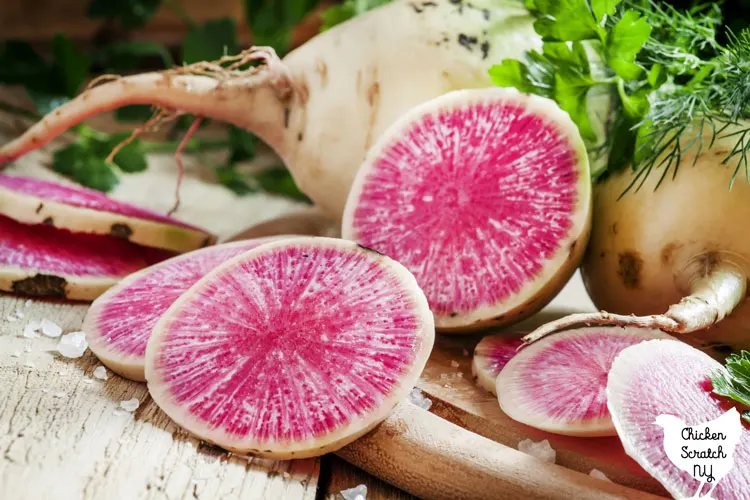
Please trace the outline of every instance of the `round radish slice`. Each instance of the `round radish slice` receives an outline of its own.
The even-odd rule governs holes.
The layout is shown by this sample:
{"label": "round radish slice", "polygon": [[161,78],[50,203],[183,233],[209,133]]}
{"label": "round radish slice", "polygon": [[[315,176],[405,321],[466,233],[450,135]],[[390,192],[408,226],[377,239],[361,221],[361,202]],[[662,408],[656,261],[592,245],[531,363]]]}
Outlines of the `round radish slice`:
{"label": "round radish slice", "polygon": [[[746,500],[750,494],[750,429],[741,423],[739,413],[734,411],[726,413],[731,407],[728,401],[712,394],[712,384],[709,377],[715,372],[724,369],[719,363],[703,352],[677,340],[651,340],[625,349],[616,357],[609,375],[606,393],[613,422],[626,452],[659,482],[676,498],[709,498],[717,500]],[[722,432],[728,438],[721,443],[727,460],[696,461],[705,464],[712,463],[715,482],[703,485],[692,476],[692,467],[681,468],[692,461],[681,459],[681,445],[696,447],[697,440],[683,443],[679,440],[683,428],[697,426],[702,433],[707,426],[712,432]],[[678,440],[676,455],[670,458],[665,451],[664,439]],[[703,496],[697,495],[701,488]]]}
{"label": "round radish slice", "polygon": [[347,241],[327,238],[304,237],[268,243],[221,264],[194,285],[169,308],[156,325],[147,344],[145,373],[152,398],[173,420],[198,437],[232,451],[274,458],[298,458],[318,456],[345,446],[388,416],[396,404],[408,396],[424,367],[434,342],[434,322],[426,300],[412,275],[402,266],[385,256]]}
{"label": "round radish slice", "polygon": [[66,298],[72,300],[92,300],[129,274],[175,255],[168,252],[139,246],[109,236],[78,234],[42,225],[25,225],[0,215],[0,290],[31,296]]}
{"label": "round radish slice", "polygon": [[184,223],[172,218],[126,203],[115,200],[100,192],[78,186],[68,186],[41,179],[17,176],[0,175],[0,214],[27,224],[44,224],[76,232],[108,235],[146,246],[181,252],[193,250],[215,243],[217,238],[204,230]]}
{"label": "round radish slice", "polygon": [[87,312],[82,327],[91,351],[110,369],[121,376],[138,381],[145,381],[144,362],[147,341],[157,321],[179,296],[215,267],[233,257],[265,243],[275,241],[281,237],[268,237],[218,245],[182,254],[133,274],[121,281],[95,300]]}
{"label": "round radish slice", "polygon": [[513,337],[506,334],[484,336],[475,348],[472,363],[472,374],[479,386],[493,394],[496,394],[496,379],[501,370],[513,356],[517,353],[519,348],[525,344],[520,337]]}
{"label": "round radish slice", "polygon": [[549,99],[523,94],[507,87],[452,91],[416,107],[388,128],[371,150],[355,178],[343,215],[342,236],[381,252],[401,262],[415,275],[429,302],[439,331],[472,331],[484,326],[512,324],[538,311],[559,292],[578,266],[590,231],[591,193],[588,156],[577,128],[566,113]]}
{"label": "round radish slice", "polygon": [[565,331],[530,344],[518,351],[501,370],[496,380],[496,391],[501,409],[514,420],[538,429],[557,434],[576,436],[615,436],[616,432],[607,408],[606,393],[607,376],[613,361],[619,352],[631,345],[655,338],[672,338],[661,331],[637,328],[603,327],[592,327]]}

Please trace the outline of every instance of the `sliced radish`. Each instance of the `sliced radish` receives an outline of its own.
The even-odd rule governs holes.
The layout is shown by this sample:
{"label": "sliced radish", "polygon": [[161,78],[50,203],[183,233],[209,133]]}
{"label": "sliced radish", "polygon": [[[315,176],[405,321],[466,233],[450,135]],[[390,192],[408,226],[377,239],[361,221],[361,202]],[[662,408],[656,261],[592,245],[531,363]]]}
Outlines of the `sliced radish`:
{"label": "sliced radish", "polygon": [[532,427],[553,433],[574,436],[615,436],[616,432],[607,408],[606,393],[607,376],[613,361],[619,352],[631,345],[655,338],[672,338],[661,331],[636,328],[604,327],[592,327],[566,331],[544,338],[521,349],[502,369],[496,379],[496,390],[501,409],[513,419]]}
{"label": "sliced radish", "polygon": [[297,458],[317,456],[344,446],[382,421],[399,401],[406,399],[424,367],[434,342],[434,322],[426,300],[414,277],[396,261],[348,241],[326,238],[304,237],[269,243],[222,263],[193,286],[168,309],[156,325],[147,346],[145,375],[152,398],[173,420],[198,437],[232,451],[276,458]]}
{"label": "sliced radish", "polygon": [[493,394],[496,394],[496,380],[498,375],[502,369],[524,343],[520,337],[514,337],[507,334],[497,334],[483,337],[475,348],[472,363],[472,373],[478,385]]}
{"label": "sliced radish", "polygon": [[175,219],[126,203],[115,200],[100,192],[77,186],[68,186],[41,179],[17,176],[0,175],[0,214],[27,224],[44,224],[76,232],[109,235],[146,246],[182,252],[199,248],[215,243],[216,237],[202,229],[184,223]]}
{"label": "sliced radish", "polygon": [[523,94],[507,87],[453,91],[414,108],[386,130],[370,152],[355,178],[343,215],[342,235],[398,260],[416,276],[428,299],[439,331],[470,331],[490,324],[509,325],[538,311],[555,296],[573,274],[582,257],[590,226],[591,191],[588,159],[577,126],[552,100]]}
{"label": "sliced radish", "polygon": [[[608,406],[616,429],[626,452],[657,480],[676,498],[696,498],[701,483],[669,459],[664,448],[664,440],[669,432],[681,433],[684,426],[708,425],[711,431],[724,433],[729,439],[722,447],[725,454],[731,454],[733,465],[726,469],[727,475],[704,487],[702,498],[721,500],[737,500],[750,498],[750,430],[739,422],[739,413],[724,414],[732,406],[712,393],[711,374],[724,368],[708,355],[682,342],[674,340],[653,340],[627,348],[618,355],[613,364],[607,385]],[[675,429],[665,428],[655,422],[660,415],[670,415],[679,419],[680,426]],[[732,440],[733,429],[740,431],[739,442]],[[715,474],[722,469],[720,461],[713,461]],[[721,417],[725,422],[710,422]]]}
{"label": "sliced radish", "polygon": [[265,243],[275,241],[281,237],[268,237],[218,245],[179,255],[161,263],[142,270],[127,277],[94,301],[87,313],[82,327],[91,350],[106,366],[119,375],[136,381],[145,381],[144,366],[146,345],[154,326],[162,315],[179,296],[215,267],[233,257]]}
{"label": "sliced radish", "polygon": [[129,274],[170,257],[173,253],[140,246],[108,236],[72,233],[44,225],[25,225],[0,215],[0,290],[31,296],[66,298],[72,300],[92,300]]}

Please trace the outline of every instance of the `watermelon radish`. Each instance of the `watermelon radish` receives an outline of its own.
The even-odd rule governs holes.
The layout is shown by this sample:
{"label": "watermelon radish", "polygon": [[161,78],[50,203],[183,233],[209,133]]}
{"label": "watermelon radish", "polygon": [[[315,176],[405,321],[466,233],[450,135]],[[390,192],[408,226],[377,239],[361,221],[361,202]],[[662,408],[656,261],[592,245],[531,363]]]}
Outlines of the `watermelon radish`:
{"label": "watermelon radish", "polygon": [[2,175],[0,179],[0,214],[26,224],[44,224],[76,232],[108,235],[142,245],[180,252],[188,251],[215,243],[217,238],[204,230],[184,223],[172,218],[126,203],[115,200],[100,192],[77,186],[70,186],[36,178]]}
{"label": "watermelon radish", "polygon": [[615,436],[616,432],[608,411],[605,393],[608,373],[614,359],[620,351],[631,345],[655,338],[672,338],[661,331],[636,328],[604,327],[592,327],[565,331],[546,338],[522,348],[502,369],[496,379],[496,391],[501,409],[514,420],[551,433],[574,436]]}
{"label": "watermelon radish", "polygon": [[511,336],[507,334],[497,334],[483,337],[475,347],[472,362],[472,374],[478,385],[491,393],[496,395],[496,378],[502,369],[524,343],[520,338]]}
{"label": "watermelon radish", "polygon": [[72,300],[92,300],[129,274],[174,255],[170,252],[139,246],[129,242],[102,235],[79,234],[43,225],[26,225],[0,215],[0,290],[29,296],[66,298]]}
{"label": "watermelon radish", "polygon": [[426,363],[434,342],[434,323],[427,301],[413,276],[401,264],[381,254],[348,241],[321,237],[300,237],[269,243],[230,259],[207,274],[172,304],[156,325],[146,346],[145,373],[149,390],[156,404],[177,423],[198,437],[229,450],[272,458],[304,458],[334,451],[362,435],[388,416],[397,403],[407,398]]}
{"label": "watermelon radish", "polygon": [[136,381],[145,381],[144,360],[147,342],[153,328],[161,316],[181,294],[216,266],[241,253],[268,242],[276,240],[280,237],[270,237],[217,245],[183,254],[130,275],[95,300],[86,314],[82,327],[91,350],[106,366],[119,375]]}
{"label": "watermelon radish", "polygon": [[[726,413],[730,408],[726,401],[712,393],[712,385],[709,377],[716,371],[725,369],[707,354],[683,342],[675,340],[651,340],[624,349],[615,359],[609,375],[606,391],[608,406],[615,427],[626,452],[659,482],[676,498],[696,498],[702,484],[689,473],[679,468],[666,454],[664,440],[670,432],[680,433],[685,426],[699,426],[703,430],[707,424],[713,432],[722,432],[730,439],[722,444],[725,455],[731,453],[734,463],[727,475],[705,488],[701,497],[717,500],[736,500],[747,499],[750,492],[750,429],[739,424],[740,416],[736,412]],[[680,424],[675,428],[663,428],[660,423],[664,417],[659,416],[667,416]],[[712,425],[712,421],[720,418],[727,421]],[[711,459],[715,466],[714,471],[719,472],[719,463]],[[709,496],[705,494],[713,486]]]}
{"label": "watermelon radish", "polygon": [[510,87],[453,91],[412,109],[393,124],[375,144],[358,172],[346,203],[341,235],[398,260],[411,271],[426,294],[439,331],[466,332],[490,325],[507,325],[536,313],[560,291],[579,265],[587,241],[591,217],[591,191],[588,160],[580,134],[568,115],[549,99],[521,94]]}

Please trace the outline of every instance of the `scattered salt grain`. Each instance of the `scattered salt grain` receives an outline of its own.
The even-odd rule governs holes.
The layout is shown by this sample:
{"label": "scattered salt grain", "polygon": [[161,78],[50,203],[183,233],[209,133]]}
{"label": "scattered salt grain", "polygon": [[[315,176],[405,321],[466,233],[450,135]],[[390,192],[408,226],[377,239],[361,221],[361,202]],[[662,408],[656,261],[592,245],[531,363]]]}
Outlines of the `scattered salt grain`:
{"label": "scattered salt grain", "polygon": [[88,347],[84,333],[79,331],[80,332],[73,332],[62,336],[57,347],[58,352],[63,356],[67,358],[81,358]]}
{"label": "scattered salt grain", "polygon": [[130,412],[132,412],[136,410],[139,406],[139,401],[137,398],[133,398],[129,400],[120,401],[120,407],[124,410]]}
{"label": "scattered salt grain", "polygon": [[289,479],[291,476],[292,475],[288,472],[284,471],[282,474],[283,478],[285,479]]}
{"label": "scattered salt grain", "polygon": [[20,357],[21,353],[18,351],[13,351],[15,352],[11,353],[11,356],[16,358]]}
{"label": "scattered salt grain", "polygon": [[36,338],[40,336],[37,333],[41,326],[41,322],[36,320],[31,320],[25,325],[23,333],[23,337],[28,338]]}
{"label": "scattered salt grain", "polygon": [[46,319],[41,320],[41,327],[42,333],[46,336],[54,338],[58,337],[62,334],[62,330],[60,326],[53,322]]}
{"label": "scattered salt grain", "polygon": [[551,446],[548,440],[544,440],[539,442],[535,442],[530,439],[526,439],[519,442],[518,447],[519,451],[525,453],[545,462],[555,463],[556,457],[556,452]]}
{"label": "scattered salt grain", "polygon": [[356,487],[340,491],[341,496],[345,500],[366,500],[367,488],[365,484],[361,484]]}
{"label": "scattered salt grain", "polygon": [[53,394],[53,397],[58,398],[63,398],[67,396],[68,395],[64,392],[57,392]]}
{"label": "scattered salt grain", "polygon": [[428,410],[431,406],[432,402],[429,398],[425,397],[421,390],[415,386],[409,394],[409,399],[412,403],[421,408]]}
{"label": "scattered salt grain", "polygon": [[469,352],[465,347],[463,350],[463,356],[467,357],[469,356]]}
{"label": "scattered salt grain", "polygon": [[102,380],[107,380],[108,378],[107,372],[105,367],[100,365],[94,370],[93,375],[96,378]]}
{"label": "scattered salt grain", "polygon": [[25,314],[24,313],[21,309],[17,309],[15,313],[15,316],[20,319],[24,318]]}
{"label": "scattered salt grain", "polygon": [[456,368],[457,368],[461,365],[457,362],[458,361],[452,360],[450,364],[451,364],[451,367]]}
{"label": "scattered salt grain", "polygon": [[24,364],[24,366],[31,368],[34,368],[34,366],[33,362],[29,361],[26,361]]}
{"label": "scattered salt grain", "polygon": [[84,378],[82,383],[91,384],[93,383],[93,379],[88,378]]}
{"label": "scattered salt grain", "polygon": [[14,316],[9,315],[6,319],[9,322],[14,322],[19,318],[17,318]]}
{"label": "scattered salt grain", "polygon": [[42,388],[41,391],[43,393],[48,393],[51,391],[47,388]]}
{"label": "scattered salt grain", "polygon": [[594,468],[590,471],[589,475],[595,478],[601,479],[607,481],[612,482],[604,473],[599,470]]}
{"label": "scattered salt grain", "polygon": [[463,378],[464,375],[463,372],[458,372],[457,375],[459,378]]}
{"label": "scattered salt grain", "polygon": [[28,353],[32,352],[32,346],[29,344],[27,344],[26,346],[25,344],[24,350],[27,354]]}
{"label": "scattered salt grain", "polygon": [[31,306],[32,304],[32,303],[31,299],[29,299],[24,303],[24,307],[27,308]]}

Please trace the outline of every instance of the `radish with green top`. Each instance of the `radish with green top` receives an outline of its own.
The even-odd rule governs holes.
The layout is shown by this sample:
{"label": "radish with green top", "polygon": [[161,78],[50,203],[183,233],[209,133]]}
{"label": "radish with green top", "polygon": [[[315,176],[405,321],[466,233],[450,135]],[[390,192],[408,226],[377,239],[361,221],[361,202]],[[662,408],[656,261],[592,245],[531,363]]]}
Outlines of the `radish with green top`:
{"label": "radish with green top", "polygon": [[588,238],[591,215],[591,194],[589,164],[581,136],[568,115],[549,99],[519,93],[513,89],[487,88],[454,91],[421,104],[399,118],[372,147],[358,173],[348,198],[342,224],[342,236],[397,259],[416,276],[435,316],[436,327],[443,332],[469,332],[491,325],[509,325],[539,311],[559,292],[578,267]]}
{"label": "radish with green top", "polygon": [[[520,56],[527,49],[538,47],[541,39],[534,33],[531,16],[520,1],[397,0],[325,31],[286,55],[282,63],[269,48],[257,47],[224,61],[223,68],[214,63],[205,62],[165,71],[128,76],[93,87],[49,114],[21,137],[0,149],[0,165],[43,145],[73,125],[97,113],[132,104],[146,104],[228,122],[251,131],[277,151],[301,190],[336,219],[340,218],[351,183],[366,151],[395,119],[415,105],[454,89],[492,86],[487,69],[500,58]],[[265,64],[249,70],[236,69],[250,60],[261,60]]]}

